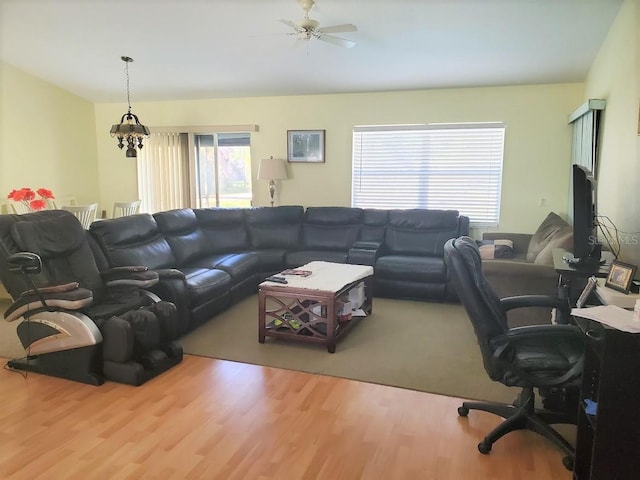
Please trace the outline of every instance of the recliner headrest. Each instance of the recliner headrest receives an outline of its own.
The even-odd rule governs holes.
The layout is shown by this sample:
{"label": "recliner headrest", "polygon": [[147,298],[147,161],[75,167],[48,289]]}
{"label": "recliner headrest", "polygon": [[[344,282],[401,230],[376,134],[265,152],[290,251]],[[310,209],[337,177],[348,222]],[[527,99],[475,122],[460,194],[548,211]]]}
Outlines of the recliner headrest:
{"label": "recliner headrest", "polygon": [[21,250],[35,253],[43,259],[57,257],[76,250],[86,241],[86,233],[80,222],[74,215],[70,215],[36,221],[20,221],[11,226],[11,234],[15,242]]}

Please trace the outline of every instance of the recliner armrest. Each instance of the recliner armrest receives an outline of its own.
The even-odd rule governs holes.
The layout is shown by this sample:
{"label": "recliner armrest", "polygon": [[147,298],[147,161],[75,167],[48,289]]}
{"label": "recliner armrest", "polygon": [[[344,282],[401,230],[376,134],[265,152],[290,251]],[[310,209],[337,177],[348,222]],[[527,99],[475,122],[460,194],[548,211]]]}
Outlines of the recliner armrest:
{"label": "recliner armrest", "polygon": [[370,241],[356,241],[356,242],[352,244],[351,248],[367,249],[372,250],[376,250],[380,248],[382,244],[382,242]]}
{"label": "recliner armrest", "polygon": [[382,242],[362,241],[358,241],[353,244],[348,253],[347,263],[352,264],[365,265],[374,266],[377,259],[380,253]]}
{"label": "recliner armrest", "polygon": [[[72,282],[67,284],[38,288],[40,295],[31,290],[22,293],[18,299],[5,311],[4,316],[5,320],[11,322],[23,316],[28,317],[30,313],[35,313],[46,309],[55,310],[79,310],[89,305],[93,302],[93,291],[83,288],[79,288],[77,283]],[[42,304],[42,299],[46,301],[46,305]]]}
{"label": "recliner armrest", "polygon": [[[56,285],[52,285],[44,287],[38,287],[38,291],[42,294],[53,293],[58,293],[67,292],[79,288],[79,282],[71,282],[69,283]],[[20,297],[24,297],[36,295],[36,291],[32,289],[20,293]]]}
{"label": "recliner armrest", "polygon": [[126,266],[124,267],[116,267],[101,273],[102,278],[108,287],[121,285],[136,286],[142,288],[146,288],[151,286],[158,282],[159,276],[157,272],[150,270],[144,266]]}
{"label": "recliner armrest", "polygon": [[160,280],[173,279],[185,279],[185,276],[183,272],[177,269],[159,269],[154,271],[158,273]]}

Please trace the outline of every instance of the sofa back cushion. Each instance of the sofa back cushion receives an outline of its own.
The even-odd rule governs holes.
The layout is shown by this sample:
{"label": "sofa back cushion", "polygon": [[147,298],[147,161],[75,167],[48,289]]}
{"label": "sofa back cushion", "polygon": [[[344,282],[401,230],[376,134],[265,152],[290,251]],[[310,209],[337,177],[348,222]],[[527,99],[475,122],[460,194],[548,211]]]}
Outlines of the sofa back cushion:
{"label": "sofa back cushion", "polygon": [[388,220],[388,210],[376,209],[363,209],[363,215],[362,226],[360,230],[359,240],[367,242],[378,242],[382,243],[384,240],[385,230]]}
{"label": "sofa back cushion", "polygon": [[139,214],[112,219],[93,222],[89,230],[100,247],[110,267],[137,265],[143,265],[153,269],[172,268],[176,266],[176,260],[169,245],[160,232],[154,218],[148,213]]}
{"label": "sofa back cushion", "polygon": [[384,252],[392,254],[423,255],[431,255],[442,256],[444,252],[444,245],[447,239],[459,237],[459,211],[449,210],[408,209],[410,210],[389,210],[389,219],[385,233]]}
{"label": "sofa back cushion", "polygon": [[303,248],[309,250],[330,250],[347,252],[353,243],[358,239],[363,217],[363,210],[359,208],[339,207],[307,207],[305,214],[303,229]]}
{"label": "sofa back cushion", "polygon": [[252,249],[274,249],[299,250],[304,214],[304,208],[301,206],[280,206],[278,207],[259,207],[248,209],[245,213],[246,223]]}
{"label": "sofa back cushion", "polygon": [[159,212],[154,215],[158,228],[170,246],[176,261],[175,267],[181,267],[187,265],[192,261],[206,254],[209,245],[202,231],[199,227],[197,217],[192,209],[177,209],[163,212]]}
{"label": "sofa back cushion", "polygon": [[194,210],[199,226],[203,233],[207,243],[207,253],[243,252],[248,250],[250,246],[248,231],[245,225],[245,209],[237,208],[205,208]]}

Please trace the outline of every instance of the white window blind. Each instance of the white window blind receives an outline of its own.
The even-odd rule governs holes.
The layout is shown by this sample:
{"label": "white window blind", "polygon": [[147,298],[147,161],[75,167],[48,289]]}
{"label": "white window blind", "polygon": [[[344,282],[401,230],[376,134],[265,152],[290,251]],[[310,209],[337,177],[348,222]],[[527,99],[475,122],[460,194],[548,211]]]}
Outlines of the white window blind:
{"label": "white window blind", "polygon": [[469,217],[473,226],[497,226],[500,212],[500,200],[505,128],[503,123],[498,123],[373,126],[354,127],[353,135],[352,190],[352,206],[364,208],[404,208],[453,209]]}
{"label": "white window blind", "polygon": [[601,114],[605,107],[605,100],[597,99],[590,99],[573,112],[569,119],[569,123],[573,125],[572,163],[582,166],[588,169],[595,178],[597,173],[597,161],[598,149],[599,129]]}

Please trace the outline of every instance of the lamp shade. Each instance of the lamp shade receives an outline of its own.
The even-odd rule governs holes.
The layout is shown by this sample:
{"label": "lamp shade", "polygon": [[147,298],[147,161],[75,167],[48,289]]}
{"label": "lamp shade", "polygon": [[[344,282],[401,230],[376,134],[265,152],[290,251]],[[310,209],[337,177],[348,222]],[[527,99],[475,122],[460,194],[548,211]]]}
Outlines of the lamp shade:
{"label": "lamp shade", "polygon": [[287,179],[288,176],[284,160],[280,159],[275,159],[273,157],[261,160],[259,166],[258,171],[257,178],[263,180],[272,180]]}

